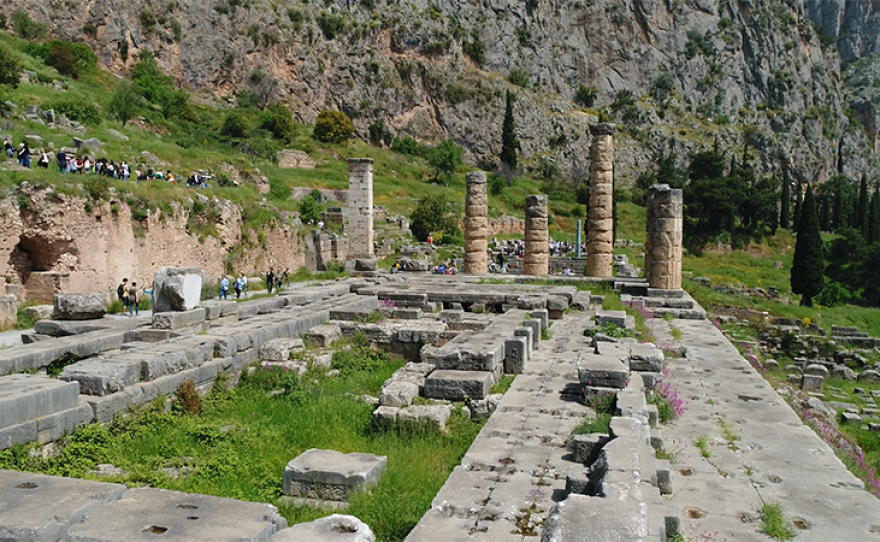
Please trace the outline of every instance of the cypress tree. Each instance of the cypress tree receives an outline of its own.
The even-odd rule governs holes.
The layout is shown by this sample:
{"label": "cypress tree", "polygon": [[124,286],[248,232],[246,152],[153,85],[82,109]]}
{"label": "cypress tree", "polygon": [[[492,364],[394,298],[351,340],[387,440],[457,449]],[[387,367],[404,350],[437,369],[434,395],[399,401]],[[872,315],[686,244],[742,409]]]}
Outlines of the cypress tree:
{"label": "cypress tree", "polygon": [[791,197],[790,186],[790,182],[788,178],[787,167],[783,167],[783,176],[780,205],[779,226],[783,229],[788,229],[790,225]]}
{"label": "cypress tree", "polygon": [[790,278],[792,292],[802,295],[800,306],[812,307],[812,298],[821,291],[823,285],[824,267],[822,245],[815,202],[812,189],[808,186],[801,212],[801,220],[799,224]]}
{"label": "cypress tree", "polygon": [[831,199],[829,193],[823,193],[821,197],[821,209],[819,214],[820,226],[820,231],[831,231]]}
{"label": "cypress tree", "polygon": [[860,231],[865,237],[868,233],[869,205],[869,199],[866,175],[863,173],[861,178],[858,203],[857,204],[855,223],[854,227]]}
{"label": "cypress tree", "polygon": [[500,157],[501,162],[508,165],[510,168],[515,169],[517,165],[517,141],[515,133],[515,122],[513,116],[513,102],[514,98],[508,90],[506,97],[505,113],[502,128],[502,147]]}
{"label": "cypress tree", "polygon": [[794,213],[793,215],[792,228],[795,232],[798,229],[800,220],[801,209],[803,200],[801,183],[798,181],[796,184],[796,196]]}
{"label": "cypress tree", "polygon": [[868,232],[866,236],[869,244],[880,241],[880,187],[875,187],[871,200],[869,216],[869,221]]}

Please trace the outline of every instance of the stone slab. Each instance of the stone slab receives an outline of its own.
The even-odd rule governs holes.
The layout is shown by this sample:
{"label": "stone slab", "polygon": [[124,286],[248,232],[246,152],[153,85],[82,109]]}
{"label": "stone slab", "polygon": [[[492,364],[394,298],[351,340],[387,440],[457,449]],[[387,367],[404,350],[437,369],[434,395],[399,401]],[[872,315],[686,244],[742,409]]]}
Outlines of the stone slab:
{"label": "stone slab", "polygon": [[154,276],[152,289],[154,298],[153,309],[154,313],[173,311],[189,311],[198,306],[201,297],[202,279],[202,269],[197,267],[163,267]]}
{"label": "stone slab", "polygon": [[100,507],[92,509],[82,522],[71,527],[62,542],[121,542],[155,540],[179,542],[234,542],[263,542],[278,531],[287,527],[286,520],[280,516],[274,506],[203,495],[189,494],[159,489],[141,488],[126,491],[120,499]]}
{"label": "stone slab", "polygon": [[154,329],[167,330],[178,330],[198,326],[206,321],[206,308],[199,307],[188,311],[174,311],[154,313],[152,317],[152,325]]}
{"label": "stone slab", "polygon": [[55,294],[53,304],[54,308],[53,313],[54,318],[61,320],[86,320],[102,318],[106,314],[107,302],[103,294],[97,293],[90,293],[88,294]]}
{"label": "stone slab", "polygon": [[79,524],[93,510],[103,504],[119,499],[126,490],[124,485],[48,476],[23,472],[0,470],[0,541],[56,542],[64,536],[71,525]]}
{"label": "stone slab", "polygon": [[267,361],[287,361],[290,357],[291,351],[299,352],[304,349],[304,343],[302,339],[298,338],[281,338],[271,340],[260,346],[260,359]]}
{"label": "stone slab", "polygon": [[423,391],[425,397],[433,399],[441,399],[455,401],[462,401],[466,399],[480,400],[486,398],[494,381],[492,373],[480,371],[470,371],[436,370],[427,377]]}
{"label": "stone slab", "polygon": [[271,537],[270,542],[375,542],[375,537],[369,527],[357,518],[353,516],[334,514],[311,522],[301,523],[280,531]]}
{"label": "stone slab", "polygon": [[659,372],[663,369],[664,359],[664,352],[651,343],[635,343],[630,348],[630,369],[634,371],[649,372]]}
{"label": "stone slab", "polygon": [[49,320],[45,319],[35,322],[34,329],[36,333],[53,337],[63,337],[67,336],[80,335],[85,333],[107,329],[113,323],[108,319],[98,319],[83,321],[55,320]]}
{"label": "stone slab", "polygon": [[363,453],[352,453],[346,454],[333,450],[309,449],[288,463],[283,473],[283,491],[285,495],[335,501],[345,501],[357,490],[377,484],[380,476],[387,466],[387,457]]}
{"label": "stone slab", "polygon": [[323,324],[312,328],[305,332],[302,337],[307,345],[321,347],[329,347],[334,341],[342,336],[341,331],[339,326],[330,324]]}
{"label": "stone slab", "polygon": [[529,338],[522,336],[516,336],[505,341],[505,349],[504,372],[508,374],[520,374],[524,372],[529,359],[530,345],[528,344]]}
{"label": "stone slab", "polygon": [[595,317],[597,326],[602,326],[609,323],[624,329],[627,327],[627,316],[625,311],[603,311],[597,311]]}
{"label": "stone slab", "polygon": [[590,355],[585,357],[578,367],[578,379],[580,383],[592,387],[596,387],[622,389],[625,388],[629,380],[629,372],[626,367],[618,358],[611,356]]}
{"label": "stone slab", "polygon": [[142,360],[134,358],[111,359],[103,358],[91,358],[66,366],[59,376],[60,380],[71,382],[78,382],[81,393],[87,395],[103,396],[118,392],[141,381],[142,365]]}
{"label": "stone slab", "polygon": [[79,384],[75,382],[66,382],[40,375],[15,374],[0,377],[0,430],[77,406],[79,390]]}

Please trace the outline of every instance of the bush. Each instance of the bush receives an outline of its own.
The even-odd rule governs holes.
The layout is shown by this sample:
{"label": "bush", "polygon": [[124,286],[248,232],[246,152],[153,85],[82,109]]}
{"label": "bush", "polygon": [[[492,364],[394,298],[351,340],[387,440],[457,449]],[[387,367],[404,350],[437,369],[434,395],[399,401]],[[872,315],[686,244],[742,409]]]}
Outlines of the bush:
{"label": "bush", "polygon": [[27,12],[22,9],[17,9],[12,12],[10,19],[11,25],[18,36],[27,40],[38,40],[43,38],[47,31],[47,25],[37,23],[31,20]]}
{"label": "bush", "polygon": [[323,142],[328,143],[344,144],[354,133],[354,125],[346,114],[340,111],[322,111],[317,118],[313,134],[316,139]]}
{"label": "bush", "polygon": [[304,224],[317,223],[321,217],[322,208],[315,198],[311,194],[300,202],[299,211],[301,220]]}
{"label": "bush", "polygon": [[494,196],[501,196],[507,184],[504,178],[500,176],[496,175],[492,175],[489,180],[489,193]]}
{"label": "bush", "polygon": [[78,42],[74,43],[60,40],[55,40],[40,44],[34,43],[26,45],[26,52],[32,56],[42,59],[47,65],[54,68],[63,75],[76,79],[82,74],[94,70],[97,64],[97,58],[87,44]]}
{"label": "bush", "polygon": [[341,17],[328,14],[326,12],[322,11],[317,20],[318,25],[326,39],[330,40],[334,39],[336,35],[343,31],[345,27],[344,21]]}
{"label": "bush", "polygon": [[440,175],[444,175],[448,178],[452,176],[457,168],[462,162],[462,157],[463,153],[462,148],[455,143],[452,138],[445,140],[438,146],[426,150],[428,162],[436,169],[435,180],[439,179]]}
{"label": "bush", "polygon": [[79,74],[79,70],[73,53],[68,49],[59,45],[55,45],[50,50],[46,60],[46,64],[56,69],[59,73],[73,78],[78,80]]}
{"label": "bush", "polygon": [[175,393],[176,407],[185,414],[200,415],[202,408],[201,399],[192,380],[186,380],[180,384]]}
{"label": "bush", "polygon": [[108,113],[121,122],[123,126],[132,118],[136,115],[140,107],[142,99],[128,82],[122,81],[114,92],[108,105]]}
{"label": "bush", "polygon": [[450,216],[447,198],[442,194],[425,197],[420,201],[410,217],[411,223],[411,230],[416,238],[424,242],[432,232],[446,232],[454,234],[457,230],[456,219]]}
{"label": "bush", "polygon": [[66,98],[53,103],[52,107],[56,112],[64,115],[69,119],[85,124],[92,125],[97,125],[101,123],[102,116],[98,106],[92,103],[87,103],[81,100]]}
{"label": "bush", "polygon": [[288,107],[278,103],[274,103],[267,106],[266,110],[261,113],[258,121],[259,127],[272,133],[277,139],[286,140],[291,140],[295,135],[295,128],[292,117],[292,113]]}
{"label": "bush", "polygon": [[20,80],[20,73],[22,68],[21,64],[9,48],[0,45],[0,84],[4,85],[8,85],[13,88],[17,87]]}
{"label": "bush", "polygon": [[395,137],[391,145],[393,151],[410,156],[417,156],[420,154],[421,148],[418,142],[413,138],[409,136],[404,136],[403,138]]}
{"label": "bush", "polygon": [[586,107],[592,107],[595,103],[598,93],[596,87],[592,86],[587,87],[582,84],[579,84],[575,99],[575,101]]}
{"label": "bush", "polygon": [[243,111],[237,110],[232,110],[226,113],[221,130],[221,134],[231,137],[240,138],[244,137],[246,135],[250,128],[247,116]]}
{"label": "bush", "polygon": [[507,78],[510,83],[514,85],[526,88],[530,85],[530,79],[528,75],[523,71],[518,69],[514,69],[509,72],[509,74]]}

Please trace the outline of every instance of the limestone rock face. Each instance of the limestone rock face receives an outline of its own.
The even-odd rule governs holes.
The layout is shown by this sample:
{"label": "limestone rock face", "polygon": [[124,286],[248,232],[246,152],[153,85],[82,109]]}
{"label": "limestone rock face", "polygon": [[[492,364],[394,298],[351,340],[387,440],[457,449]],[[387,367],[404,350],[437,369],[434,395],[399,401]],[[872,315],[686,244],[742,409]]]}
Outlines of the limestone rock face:
{"label": "limestone rock face", "polygon": [[54,300],[54,318],[61,320],[84,320],[102,318],[106,313],[107,305],[105,297],[99,293],[94,293],[90,294],[65,294],[55,295]]}
{"label": "limestone rock face", "polygon": [[196,307],[200,301],[202,284],[202,270],[197,267],[163,267],[155,276],[153,282],[153,293],[154,299],[153,312],[181,311],[189,311]]}

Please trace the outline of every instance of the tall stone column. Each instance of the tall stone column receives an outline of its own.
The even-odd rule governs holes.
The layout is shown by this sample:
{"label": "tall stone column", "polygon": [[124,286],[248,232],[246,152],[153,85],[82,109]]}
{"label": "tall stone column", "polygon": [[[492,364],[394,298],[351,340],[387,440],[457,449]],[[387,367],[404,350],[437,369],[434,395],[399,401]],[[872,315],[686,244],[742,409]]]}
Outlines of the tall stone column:
{"label": "tall stone column", "polygon": [[534,276],[547,276],[549,267],[548,201],[547,195],[531,195],[526,197],[525,222],[525,251],[523,267],[523,274]]}
{"label": "tall stone column", "polygon": [[664,289],[681,289],[683,241],[683,191],[679,189],[672,189],[666,184],[655,184],[649,188],[647,207],[647,231],[645,247],[645,275],[651,288]]}
{"label": "tall stone column", "polygon": [[373,160],[368,158],[347,159],[349,170],[349,194],[348,198],[349,212],[349,225],[348,234],[351,256],[362,258],[372,258],[374,254],[373,247]]}
{"label": "tall stone column", "polygon": [[590,127],[593,138],[591,149],[591,172],[590,198],[588,212],[588,225],[586,275],[592,277],[611,277],[613,273],[613,157],[614,153],[613,138],[614,124],[601,123]]}
{"label": "tall stone column", "polygon": [[464,273],[469,274],[486,274],[488,270],[487,241],[488,211],[487,182],[486,172],[480,171],[466,173],[466,191],[465,240]]}

